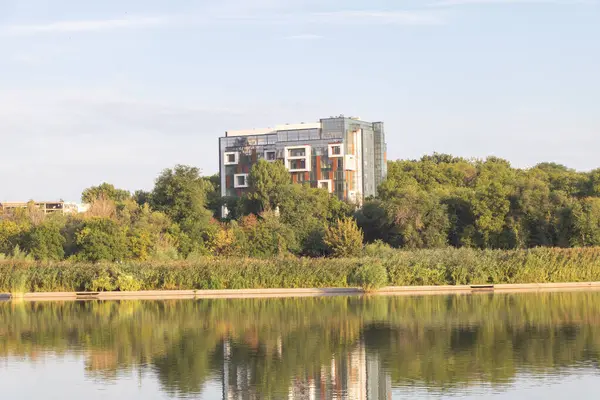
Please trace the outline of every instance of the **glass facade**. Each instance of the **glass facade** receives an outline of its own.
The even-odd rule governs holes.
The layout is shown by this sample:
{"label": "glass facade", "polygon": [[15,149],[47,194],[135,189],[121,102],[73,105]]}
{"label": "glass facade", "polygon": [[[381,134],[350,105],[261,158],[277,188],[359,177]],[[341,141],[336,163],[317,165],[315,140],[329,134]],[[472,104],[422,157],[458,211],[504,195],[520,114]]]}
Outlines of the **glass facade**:
{"label": "glass facade", "polygon": [[253,164],[262,159],[272,162],[279,161],[284,162],[290,173],[291,182],[306,184],[312,187],[328,189],[340,199],[362,203],[364,198],[376,195],[378,186],[386,176],[385,141],[383,122],[371,123],[352,118],[334,117],[320,120],[320,130],[313,127],[306,129],[282,129],[264,134],[223,137],[219,139],[221,186],[223,196],[241,196],[246,189],[241,174],[248,174]]}

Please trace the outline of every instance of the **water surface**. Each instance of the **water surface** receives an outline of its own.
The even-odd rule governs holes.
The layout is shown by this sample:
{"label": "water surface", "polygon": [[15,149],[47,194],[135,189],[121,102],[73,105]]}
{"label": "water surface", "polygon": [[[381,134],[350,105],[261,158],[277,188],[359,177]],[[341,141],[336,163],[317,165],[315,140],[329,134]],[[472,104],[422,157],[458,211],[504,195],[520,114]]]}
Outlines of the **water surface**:
{"label": "water surface", "polygon": [[600,375],[597,363],[600,350],[600,292],[557,293],[395,297],[339,297],[284,299],[48,302],[0,302],[0,388],[5,399],[29,399],[37,396],[46,399],[166,399],[189,398],[214,399],[424,399],[457,398],[531,399],[598,398]]}

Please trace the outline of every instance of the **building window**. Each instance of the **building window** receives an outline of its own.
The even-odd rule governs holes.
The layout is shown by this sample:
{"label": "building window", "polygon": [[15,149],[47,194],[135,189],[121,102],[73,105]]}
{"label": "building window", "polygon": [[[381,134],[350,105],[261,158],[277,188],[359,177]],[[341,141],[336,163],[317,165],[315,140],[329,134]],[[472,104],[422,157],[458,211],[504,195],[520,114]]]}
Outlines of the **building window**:
{"label": "building window", "polygon": [[234,177],[234,188],[247,188],[248,186],[248,174],[235,174]]}
{"label": "building window", "polygon": [[237,152],[225,152],[224,155],[224,164],[227,165],[237,165],[239,160],[239,153]]}
{"label": "building window", "polygon": [[318,188],[322,189],[326,189],[330,194],[333,190],[332,180],[319,180],[318,183]]}
{"label": "building window", "polygon": [[276,159],[276,151],[274,150],[266,150],[264,153],[264,159],[267,161],[275,161]]}
{"label": "building window", "polygon": [[297,148],[295,149],[290,149],[288,152],[288,156],[291,157],[305,157],[306,155],[306,149],[302,148]]}
{"label": "building window", "polygon": [[306,161],[303,159],[299,159],[301,160],[290,160],[289,163],[290,170],[302,170],[306,169]]}
{"label": "building window", "polygon": [[286,147],[284,152],[285,164],[288,169],[292,172],[310,172],[312,164],[311,161],[311,147],[307,145],[302,146],[296,146]]}
{"label": "building window", "polygon": [[328,147],[328,153],[329,157],[342,157],[343,155],[343,151],[342,144],[340,143],[338,144],[330,144]]}

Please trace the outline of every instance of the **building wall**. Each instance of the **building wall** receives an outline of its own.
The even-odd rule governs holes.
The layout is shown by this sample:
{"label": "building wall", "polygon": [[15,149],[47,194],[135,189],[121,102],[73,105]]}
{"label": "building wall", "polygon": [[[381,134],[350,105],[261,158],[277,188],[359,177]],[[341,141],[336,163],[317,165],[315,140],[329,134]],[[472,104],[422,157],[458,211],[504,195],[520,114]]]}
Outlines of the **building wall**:
{"label": "building wall", "polygon": [[[252,131],[244,131],[245,135],[227,136],[219,139],[221,186],[221,196],[241,196],[248,188],[235,188],[235,181],[249,173],[252,166],[261,159],[266,159],[266,152],[274,152],[275,158],[288,163],[291,161],[286,153],[286,148],[294,146],[310,146],[310,156],[304,172],[290,172],[290,178],[293,183],[303,183],[315,188],[327,184],[323,181],[330,181],[331,192],[341,199],[360,202],[367,196],[376,196],[377,186],[383,181],[385,150],[385,142],[382,123],[370,123],[351,118],[335,117],[320,120],[320,124],[307,124],[287,125],[285,130],[265,130],[265,134],[251,135]],[[343,156],[331,156],[329,149],[329,145],[342,145]],[[228,153],[235,153],[238,162],[234,165],[228,165],[227,158]]]}

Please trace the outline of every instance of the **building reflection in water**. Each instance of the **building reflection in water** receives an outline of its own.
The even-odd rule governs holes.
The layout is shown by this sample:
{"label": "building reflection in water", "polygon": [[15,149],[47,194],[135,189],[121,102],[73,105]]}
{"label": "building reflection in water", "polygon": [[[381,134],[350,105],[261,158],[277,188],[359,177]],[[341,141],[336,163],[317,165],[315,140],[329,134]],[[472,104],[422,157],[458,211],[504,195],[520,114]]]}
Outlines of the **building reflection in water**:
{"label": "building reflection in water", "polygon": [[[390,374],[384,370],[383,365],[377,352],[369,352],[362,339],[351,351],[335,356],[328,365],[323,365],[317,373],[294,377],[289,383],[289,388],[287,394],[281,393],[280,398],[294,400],[341,399],[360,400],[391,399],[392,395]],[[228,338],[223,344],[223,366],[222,377],[223,399],[232,400],[252,400],[264,398],[253,383],[255,377],[252,368],[246,361],[238,362],[232,360],[232,345]],[[285,357],[285,352],[279,343],[278,352],[280,357]]]}

